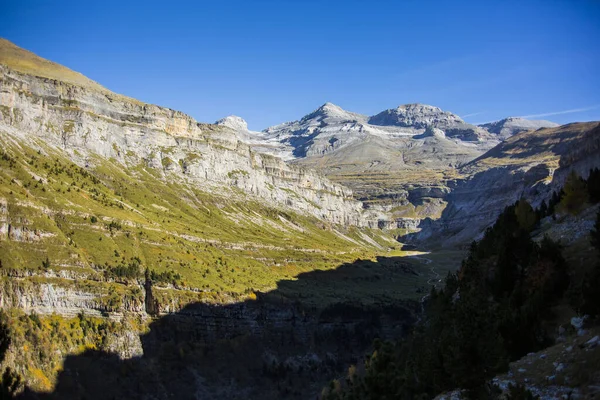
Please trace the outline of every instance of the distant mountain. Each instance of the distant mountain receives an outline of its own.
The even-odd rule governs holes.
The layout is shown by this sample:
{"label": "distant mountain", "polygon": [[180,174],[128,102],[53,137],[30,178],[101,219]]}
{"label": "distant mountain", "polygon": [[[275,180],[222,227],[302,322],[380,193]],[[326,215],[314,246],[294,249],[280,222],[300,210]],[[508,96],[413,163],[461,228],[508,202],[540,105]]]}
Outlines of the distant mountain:
{"label": "distant mountain", "polygon": [[452,181],[460,175],[457,168],[475,159],[505,139],[516,133],[557,125],[547,121],[531,121],[520,118],[511,118],[478,126],[467,123],[454,113],[427,104],[406,104],[369,116],[345,110],[339,106],[328,102],[298,120],[284,123],[270,127],[261,132],[249,131],[244,120],[238,117],[230,116],[216,122],[235,131],[238,139],[250,145],[255,151],[275,155],[289,162],[320,171],[332,180],[352,188],[357,198],[365,202],[365,207],[382,213],[383,226],[393,227],[399,219],[432,217],[437,218],[445,206],[444,196],[450,191],[447,182]]}
{"label": "distant mountain", "polygon": [[[455,181],[464,176],[459,167],[472,161],[510,136],[521,132],[558,125],[548,121],[532,121],[521,118],[510,118],[478,126],[467,123],[454,113],[427,104],[406,104],[369,116],[348,111],[332,103],[326,103],[298,120],[270,127],[261,132],[249,132],[246,128],[238,129],[239,137],[252,145],[257,151],[266,152],[283,158],[289,162],[320,171],[336,182],[352,188],[357,198],[364,202],[364,207],[381,215],[370,218],[380,220],[380,226],[409,228],[425,217],[438,218],[446,206],[446,197]],[[234,127],[233,121],[222,122]]]}
{"label": "distant mountain", "polygon": [[346,111],[331,103],[327,103],[297,121],[288,122],[265,129],[263,132],[268,139],[276,141],[285,145],[292,158],[301,158],[324,154],[340,147],[365,137],[365,126],[367,117],[362,115]]}
{"label": "distant mountain", "polygon": [[457,115],[433,106],[421,104],[406,104],[393,109],[389,109],[369,118],[368,122],[373,125],[386,126],[396,126],[417,129],[435,128],[441,130],[449,137],[455,137],[465,141],[478,141],[490,138],[485,129],[483,129],[465,122]]}
{"label": "distant mountain", "polygon": [[[331,179],[353,189],[357,198],[366,201],[365,206],[375,212],[388,213],[393,210],[394,217],[382,216],[382,226],[394,226],[396,217],[436,217],[443,207],[440,197],[449,190],[445,184],[446,175],[450,176],[456,167],[472,160],[497,144],[499,140],[484,129],[464,122],[459,116],[430,105],[408,104],[370,116],[348,111],[332,103],[326,103],[298,120],[270,127],[261,132],[250,132],[246,129],[238,129],[239,137],[243,138],[257,150],[279,156],[295,164],[320,171]],[[234,127],[233,121],[217,122]]]}
{"label": "distant mountain", "polygon": [[501,120],[484,124],[478,125],[480,127],[495,135],[499,138],[504,140],[518,133],[526,131],[535,130],[542,128],[550,128],[559,126],[560,125],[550,121],[542,120],[529,120],[518,117],[510,117]]}
{"label": "distant mountain", "polygon": [[[347,111],[331,103],[326,103],[299,120],[270,127],[263,131],[270,140],[276,140],[287,146],[295,159],[325,155],[366,139],[377,139],[392,148],[403,148],[407,139],[421,140],[430,137],[458,139],[454,143],[467,145],[472,148],[474,144],[489,148],[496,144],[495,138],[484,129],[464,122],[456,115],[432,106],[420,104],[411,104],[384,111],[371,117]],[[403,143],[398,144],[391,143],[401,137]],[[456,160],[450,160],[451,164]]]}

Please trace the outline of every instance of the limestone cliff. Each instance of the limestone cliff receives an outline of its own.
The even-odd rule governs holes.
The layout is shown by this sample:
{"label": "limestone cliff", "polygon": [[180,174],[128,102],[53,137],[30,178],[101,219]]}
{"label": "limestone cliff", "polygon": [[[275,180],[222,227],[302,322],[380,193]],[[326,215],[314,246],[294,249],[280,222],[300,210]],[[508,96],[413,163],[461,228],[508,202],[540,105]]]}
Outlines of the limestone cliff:
{"label": "limestone cliff", "polygon": [[446,245],[465,244],[477,238],[488,225],[492,224],[502,210],[522,197],[537,207],[544,200],[548,201],[552,193],[561,189],[569,173],[573,170],[583,177],[587,177],[591,168],[600,167],[600,125],[597,121],[588,123],[575,123],[553,128],[546,128],[521,133],[511,137],[475,160],[462,167],[460,171],[465,178],[456,180],[446,198],[448,205],[438,221],[425,220],[419,225],[420,232],[409,235],[405,239],[421,241],[426,240],[431,242]]}
{"label": "limestone cliff", "polygon": [[[183,113],[162,107],[142,103],[80,80],[70,79],[61,80],[44,77],[47,67],[36,74],[36,70],[22,68],[21,64],[5,57],[0,60],[10,64],[0,66],[0,128],[10,135],[33,143],[38,139],[68,152],[75,161],[83,166],[94,162],[94,157],[114,158],[126,166],[142,164],[160,171],[166,180],[180,179],[223,193],[223,188],[233,187],[241,189],[244,193],[275,205],[312,215],[330,222],[348,225],[362,225],[361,204],[353,199],[351,190],[331,182],[315,172],[288,165],[278,158],[254,152],[249,146],[239,141],[234,130],[223,126],[201,124]],[[45,65],[45,60],[34,58],[35,62]],[[3,53],[9,43],[2,41]]]}

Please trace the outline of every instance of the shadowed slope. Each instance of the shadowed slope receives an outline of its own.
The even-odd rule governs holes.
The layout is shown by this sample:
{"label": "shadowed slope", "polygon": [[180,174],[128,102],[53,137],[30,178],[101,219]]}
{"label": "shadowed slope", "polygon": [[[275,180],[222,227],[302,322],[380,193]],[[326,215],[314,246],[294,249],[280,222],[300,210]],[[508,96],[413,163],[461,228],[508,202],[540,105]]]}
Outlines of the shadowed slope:
{"label": "shadowed slope", "polygon": [[462,168],[460,172],[469,177],[457,182],[447,197],[448,205],[438,221],[427,220],[421,223],[421,232],[407,235],[403,240],[429,240],[431,244],[448,246],[469,243],[491,224],[504,208],[522,197],[527,199],[533,206],[538,206],[544,199],[548,199],[552,191],[559,190],[563,185],[569,172],[573,170],[583,177],[587,177],[591,169],[600,166],[600,124],[595,122],[569,124],[555,128],[548,128],[525,132],[513,136]]}
{"label": "shadowed slope", "polygon": [[[374,338],[394,338],[403,336],[414,321],[420,307],[417,301],[391,301],[383,299],[369,305],[353,285],[369,285],[393,279],[399,283],[404,279],[420,278],[421,286],[427,286],[428,267],[418,262],[408,262],[398,257],[381,257],[377,262],[362,260],[346,264],[331,272],[310,272],[299,275],[296,281],[281,281],[277,290],[259,295],[258,299],[225,305],[190,304],[179,312],[155,319],[150,325],[149,332],[141,336],[144,353],[142,357],[120,360],[115,354],[93,350],[67,357],[53,393],[36,393],[27,389],[20,399],[91,399],[144,398],[167,399],[207,398],[239,399],[256,398],[270,399],[314,397],[328,380],[343,372],[349,364],[355,363],[370,346]],[[331,291],[349,296],[325,307],[315,306],[312,298],[327,297]],[[292,291],[304,293],[308,298],[291,301],[289,295]],[[312,286],[307,292],[306,285]]]}

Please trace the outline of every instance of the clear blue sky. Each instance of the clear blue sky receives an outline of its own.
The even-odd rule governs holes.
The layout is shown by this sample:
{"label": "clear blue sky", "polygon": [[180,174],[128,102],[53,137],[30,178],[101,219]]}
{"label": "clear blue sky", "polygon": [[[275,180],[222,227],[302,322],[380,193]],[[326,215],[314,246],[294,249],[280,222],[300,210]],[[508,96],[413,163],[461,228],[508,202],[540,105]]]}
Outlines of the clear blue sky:
{"label": "clear blue sky", "polygon": [[600,119],[600,1],[573,0],[565,1],[325,1],[137,1],[51,1],[3,0],[0,15],[0,35],[44,57],[77,70],[114,91],[149,102],[183,111],[207,123],[233,113],[246,119],[252,129],[259,130],[277,123],[298,119],[328,100],[352,111],[369,114],[409,102],[429,103],[456,113],[473,124],[513,116],[537,115],[560,123]]}

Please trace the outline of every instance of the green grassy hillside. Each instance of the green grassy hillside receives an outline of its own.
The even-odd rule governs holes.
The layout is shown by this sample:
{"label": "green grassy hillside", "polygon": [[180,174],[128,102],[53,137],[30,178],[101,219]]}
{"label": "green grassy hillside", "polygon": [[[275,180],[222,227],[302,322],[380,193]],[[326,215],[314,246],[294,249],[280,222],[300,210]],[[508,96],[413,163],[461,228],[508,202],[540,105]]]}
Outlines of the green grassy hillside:
{"label": "green grassy hillside", "polygon": [[201,288],[208,293],[237,295],[272,288],[278,280],[291,278],[304,271],[332,268],[359,257],[368,258],[380,251],[398,247],[393,240],[382,232],[333,226],[312,218],[267,207],[235,190],[220,195],[210,194],[197,187],[162,179],[157,171],[138,167],[127,169],[108,160],[95,159],[89,168],[79,167],[65,158],[63,154],[40,143],[37,151],[23,144],[9,142],[8,136],[2,135],[3,149],[0,155],[0,188],[1,216],[4,230],[0,244],[0,257],[4,272],[24,270],[36,273],[65,271],[99,281],[142,277],[145,268],[155,271],[163,281],[181,287]]}

